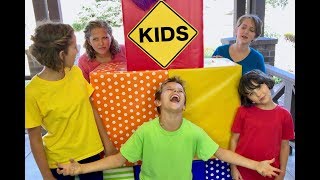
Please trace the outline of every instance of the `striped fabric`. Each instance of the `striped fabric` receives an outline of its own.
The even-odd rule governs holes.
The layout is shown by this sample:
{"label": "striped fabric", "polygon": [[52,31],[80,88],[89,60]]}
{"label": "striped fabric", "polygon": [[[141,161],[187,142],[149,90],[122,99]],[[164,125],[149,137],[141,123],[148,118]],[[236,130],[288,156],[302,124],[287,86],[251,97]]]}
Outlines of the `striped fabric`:
{"label": "striped fabric", "polygon": [[[106,170],[103,171],[104,176],[104,180],[134,180],[134,176],[133,167],[120,167],[122,168],[117,168]],[[74,178],[76,179],[74,180],[80,180],[78,176]]]}

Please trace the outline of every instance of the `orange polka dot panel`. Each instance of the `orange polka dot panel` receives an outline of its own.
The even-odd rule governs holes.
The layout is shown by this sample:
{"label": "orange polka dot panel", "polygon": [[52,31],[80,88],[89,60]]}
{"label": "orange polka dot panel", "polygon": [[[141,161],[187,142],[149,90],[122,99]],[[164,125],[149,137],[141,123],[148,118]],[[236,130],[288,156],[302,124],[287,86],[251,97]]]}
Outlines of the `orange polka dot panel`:
{"label": "orange polka dot panel", "polygon": [[132,71],[128,72],[124,71],[115,72],[110,72],[108,67],[105,66],[97,68],[90,73],[90,81],[95,90],[92,96],[93,101],[103,122],[106,132],[118,150],[141,124],[158,116],[156,107],[154,103],[155,94],[156,90],[164,80],[168,78],[168,70],[136,71]]}

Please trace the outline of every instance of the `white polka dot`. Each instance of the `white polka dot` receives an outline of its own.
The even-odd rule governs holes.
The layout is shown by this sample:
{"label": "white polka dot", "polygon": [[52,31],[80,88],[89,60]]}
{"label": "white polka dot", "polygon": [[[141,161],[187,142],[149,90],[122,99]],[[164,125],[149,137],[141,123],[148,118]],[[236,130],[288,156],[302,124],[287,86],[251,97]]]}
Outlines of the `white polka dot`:
{"label": "white polka dot", "polygon": [[106,90],[104,89],[101,91],[104,93],[106,93]]}
{"label": "white polka dot", "polygon": [[113,93],[111,92],[110,91],[109,96],[113,96]]}
{"label": "white polka dot", "polygon": [[126,120],[123,122],[128,123],[128,120]]}
{"label": "white polka dot", "polygon": [[[121,110],[117,110],[117,113],[121,113]],[[121,118],[121,117],[120,116],[120,118]]]}
{"label": "white polka dot", "polygon": [[106,125],[107,128],[110,128],[110,125]]}
{"label": "white polka dot", "polygon": [[114,85],[118,85],[118,82],[116,81],[115,80]]}
{"label": "white polka dot", "polygon": [[141,104],[144,105],[145,103],[145,101],[142,101]]}
{"label": "white polka dot", "polygon": [[133,109],[128,110],[132,113],[133,111]]}
{"label": "white polka dot", "polygon": [[136,91],[133,93],[137,95],[138,93],[138,91]]}
{"label": "white polka dot", "polygon": [[153,76],[157,74],[154,72],[151,73]]}
{"label": "white polka dot", "polygon": [[108,107],[108,105],[106,104],[102,105],[105,107]]}
{"label": "white polka dot", "polygon": [[139,109],[139,105],[134,106],[138,109]]}
{"label": "white polka dot", "polygon": [[123,134],[123,131],[121,130],[118,132],[121,134]]}
{"label": "white polka dot", "polygon": [[130,88],[128,88],[129,93],[132,89]]}
{"label": "white polka dot", "polygon": [[120,140],[123,140],[125,138],[121,137],[120,136]]}
{"label": "white polka dot", "polygon": [[152,100],[149,96],[147,100],[150,101]]}
{"label": "white polka dot", "polygon": [[115,114],[111,114],[112,117],[115,117]]}
{"label": "white polka dot", "polygon": [[131,102],[129,102],[129,105],[132,106],[134,104]]}
{"label": "white polka dot", "polygon": [[109,87],[107,88],[112,89],[112,86],[110,85],[107,86]]}
{"label": "white polka dot", "polygon": [[[121,120],[122,118],[123,117],[118,117],[118,120]],[[118,111],[118,113],[119,113],[119,112]]]}
{"label": "white polka dot", "polygon": [[116,78],[117,76],[117,74],[113,74],[113,77]]}
{"label": "white polka dot", "polygon": [[108,114],[108,111],[105,111],[105,114]]}
{"label": "white polka dot", "polygon": [[132,123],[131,122],[131,126],[134,126],[136,124]]}
{"label": "white polka dot", "polygon": [[97,103],[98,104],[100,104],[102,102],[98,100]]}
{"label": "white polka dot", "polygon": [[103,100],[106,100],[107,99],[104,95],[103,98]]}
{"label": "white polka dot", "polygon": [[118,129],[114,127],[113,130],[114,131],[116,131]]}
{"label": "white polka dot", "polygon": [[132,116],[130,116],[130,119],[134,119],[134,117]]}
{"label": "white polka dot", "polygon": [[144,120],[146,117],[146,115],[143,115]]}
{"label": "white polka dot", "polygon": [[117,99],[120,99],[120,97],[118,96],[114,97]]}
{"label": "white polka dot", "polygon": [[137,98],[135,98],[135,101],[138,102],[140,100]]}
{"label": "white polka dot", "polygon": [[138,119],[137,118],[137,122],[140,122],[142,120]]}
{"label": "white polka dot", "polygon": [[127,116],[127,113],[124,113],[124,116]]}
{"label": "white polka dot", "polygon": [[100,97],[100,94],[98,93],[97,92],[96,97]]}
{"label": "white polka dot", "polygon": [[132,97],[132,95],[127,96],[129,97],[130,100]]}
{"label": "white polka dot", "polygon": [[129,137],[129,133],[126,133],[126,136]]}
{"label": "white polka dot", "polygon": [[155,83],[156,81],[157,80],[153,79],[152,82]]}
{"label": "white polka dot", "polygon": [[140,112],[136,112],[136,115],[139,116],[140,114]]}
{"label": "white polka dot", "polygon": [[98,79],[94,79],[94,82],[97,83],[98,81]]}
{"label": "white polka dot", "polygon": [[111,82],[111,78],[107,78],[107,81],[110,82]]}
{"label": "white polka dot", "polygon": [[119,79],[122,81],[124,81],[124,78],[122,77]]}
{"label": "white polka dot", "polygon": [[105,84],[105,82],[101,82],[101,85],[104,86]]}
{"label": "white polka dot", "polygon": [[[120,127],[122,127],[122,124],[120,123],[117,125]],[[122,131],[122,130],[121,129],[121,131]]]}
{"label": "white polka dot", "polygon": [[115,101],[111,100],[108,102],[112,103]]}
{"label": "white polka dot", "polygon": [[125,88],[125,85],[123,84],[119,87],[124,88]]}
{"label": "white polka dot", "polygon": [[150,85],[150,83],[147,83],[146,86],[149,87]]}
{"label": "white polka dot", "polygon": [[114,110],[114,107],[110,107],[111,110]]}
{"label": "white polka dot", "polygon": [[101,111],[103,109],[99,108],[98,107],[98,111]]}
{"label": "white polka dot", "polygon": [[141,94],[141,98],[144,98],[146,96],[143,94]]}
{"label": "white polka dot", "polygon": [[216,176],[216,179],[219,179],[219,176]]}
{"label": "white polka dot", "polygon": [[114,141],[114,144],[118,144],[118,142],[116,141]]}
{"label": "white polka dot", "polygon": [[126,93],[124,92],[120,93],[124,96]]}
{"label": "white polka dot", "polygon": [[139,86],[136,84],[132,85],[136,88]]}
{"label": "white polka dot", "polygon": [[115,124],[117,122],[113,121],[112,120],[112,124]]}
{"label": "white polka dot", "polygon": [[116,87],[115,92],[119,92],[119,89],[117,88]]}
{"label": "white polka dot", "polygon": [[133,80],[137,80],[137,77],[135,76],[134,75]]}

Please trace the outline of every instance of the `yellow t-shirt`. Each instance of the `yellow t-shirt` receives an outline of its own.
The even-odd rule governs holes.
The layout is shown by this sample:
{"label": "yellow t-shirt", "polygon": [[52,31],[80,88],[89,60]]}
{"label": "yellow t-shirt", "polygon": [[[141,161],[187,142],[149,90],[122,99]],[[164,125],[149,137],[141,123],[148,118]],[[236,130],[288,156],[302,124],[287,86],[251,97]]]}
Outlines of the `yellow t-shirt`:
{"label": "yellow t-shirt", "polygon": [[91,105],[89,99],[94,89],[84,78],[81,71],[77,66],[73,66],[70,70],[66,70],[65,76],[62,80],[52,81],[42,80],[36,74],[25,88],[25,128],[31,128],[41,126],[49,132],[43,137],[44,147],[49,165],[50,168],[57,168],[56,163],[67,163],[71,157],[77,161],[78,161],[97,154],[103,150],[103,146],[94,117]]}

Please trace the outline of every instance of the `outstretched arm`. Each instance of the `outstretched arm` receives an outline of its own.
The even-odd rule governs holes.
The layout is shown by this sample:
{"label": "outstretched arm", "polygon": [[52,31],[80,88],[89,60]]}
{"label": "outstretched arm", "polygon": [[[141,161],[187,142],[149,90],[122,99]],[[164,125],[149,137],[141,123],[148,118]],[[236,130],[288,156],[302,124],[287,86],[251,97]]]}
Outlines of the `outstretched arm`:
{"label": "outstretched arm", "polygon": [[110,169],[122,166],[126,161],[126,160],[122,155],[120,152],[116,154],[108,156],[102,159],[90,163],[80,164],[74,160],[70,160],[71,163],[67,164],[58,164],[57,173],[59,174],[63,174],[64,176],[69,175],[73,176],[81,174],[84,174],[97,171],[102,171],[108,169]]}
{"label": "outstretched arm", "polygon": [[281,172],[281,170],[270,165],[272,163],[276,160],[275,159],[262,161],[259,162],[251,159],[246,158],[240,155],[229,150],[224,149],[219,147],[215,154],[213,155],[215,156],[219,159],[229,163],[245,167],[256,171],[263,176],[271,177],[273,176],[277,176],[279,175],[275,172]]}

